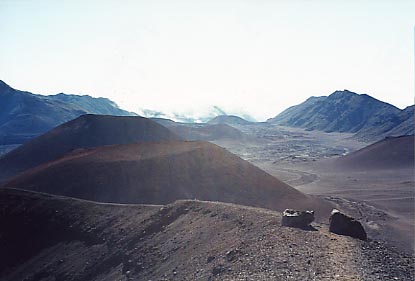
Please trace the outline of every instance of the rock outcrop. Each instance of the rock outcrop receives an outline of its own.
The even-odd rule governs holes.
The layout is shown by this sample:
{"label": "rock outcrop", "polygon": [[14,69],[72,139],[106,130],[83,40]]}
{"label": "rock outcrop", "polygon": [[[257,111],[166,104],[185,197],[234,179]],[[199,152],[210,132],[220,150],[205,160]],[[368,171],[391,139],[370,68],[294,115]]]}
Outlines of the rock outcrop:
{"label": "rock outcrop", "polygon": [[310,228],[310,223],[314,221],[314,211],[301,211],[290,209],[286,209],[283,213],[281,225],[282,223],[282,226],[286,226],[302,228]]}
{"label": "rock outcrop", "polygon": [[363,240],[367,240],[367,235],[361,223],[353,218],[346,215],[340,212],[339,210],[333,209],[329,220],[330,222],[330,226],[329,228],[330,232],[342,235],[344,235]]}

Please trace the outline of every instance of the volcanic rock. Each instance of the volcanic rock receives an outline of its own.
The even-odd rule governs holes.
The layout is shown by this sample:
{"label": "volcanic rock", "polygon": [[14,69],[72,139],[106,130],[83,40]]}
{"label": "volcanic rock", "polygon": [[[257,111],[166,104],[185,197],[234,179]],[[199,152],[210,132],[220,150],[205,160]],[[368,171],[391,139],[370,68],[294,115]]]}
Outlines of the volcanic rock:
{"label": "volcanic rock", "polygon": [[314,221],[314,211],[299,211],[291,209],[287,209],[283,212],[282,221],[282,226],[287,226],[301,228],[307,228],[311,225],[309,224]]}
{"label": "volcanic rock", "polygon": [[346,215],[335,209],[332,210],[330,220],[329,218],[330,224],[329,231],[337,234],[344,235],[356,238],[363,240],[367,240],[367,235],[361,223],[357,221],[353,218]]}

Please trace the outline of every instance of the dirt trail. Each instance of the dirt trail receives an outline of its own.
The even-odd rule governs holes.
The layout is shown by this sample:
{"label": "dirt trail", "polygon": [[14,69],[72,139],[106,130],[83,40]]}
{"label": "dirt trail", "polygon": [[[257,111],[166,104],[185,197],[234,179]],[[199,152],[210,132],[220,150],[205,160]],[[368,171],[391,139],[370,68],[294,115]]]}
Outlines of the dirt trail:
{"label": "dirt trail", "polygon": [[312,183],[318,180],[318,175],[310,172],[307,172],[295,169],[287,168],[279,168],[279,167],[275,170],[282,171],[283,171],[291,173],[297,175],[297,178],[290,180],[286,181],[286,183],[294,187],[300,186]]}
{"label": "dirt trail", "polygon": [[252,163],[263,170],[277,178],[283,181],[291,186],[296,187],[313,183],[319,180],[319,176],[311,171],[300,170],[299,167],[282,166],[274,164],[270,161],[253,161]]}

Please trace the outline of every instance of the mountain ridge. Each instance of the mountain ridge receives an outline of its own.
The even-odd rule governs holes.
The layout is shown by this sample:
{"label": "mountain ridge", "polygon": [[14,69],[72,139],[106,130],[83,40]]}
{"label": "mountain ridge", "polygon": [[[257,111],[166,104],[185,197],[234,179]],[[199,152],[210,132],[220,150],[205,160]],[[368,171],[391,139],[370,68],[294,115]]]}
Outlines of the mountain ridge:
{"label": "mountain ridge", "polygon": [[167,110],[163,112],[159,110],[144,109],[140,108],[138,112],[141,116],[148,117],[146,118],[168,119],[172,120],[178,123],[207,123],[216,117],[221,116],[225,116],[229,115],[238,116],[250,122],[256,122],[255,118],[254,118],[247,113],[243,111],[239,110],[234,110],[226,111],[220,107],[216,105],[206,106],[207,105],[199,106],[196,105],[194,108],[188,110],[176,111]]}
{"label": "mountain ridge", "polygon": [[16,90],[4,82],[0,80],[0,104],[2,104],[2,109],[0,112],[0,144],[21,144],[63,123],[71,120],[85,114],[102,114],[124,116],[132,116],[136,114],[121,109],[112,101],[106,98],[96,98],[86,95],[81,96],[77,95],[71,95],[61,94],[47,96],[35,94],[25,91]]}
{"label": "mountain ridge", "polygon": [[234,115],[219,115],[215,117],[207,122],[207,124],[219,124],[238,125],[247,125],[253,123],[241,117]]}
{"label": "mountain ridge", "polygon": [[[290,107],[275,117],[267,120],[268,123],[284,126],[293,127],[298,127],[310,130],[316,130],[328,132],[344,132],[355,133],[357,137],[370,139],[370,140],[382,138],[390,133],[396,127],[406,120],[413,116],[413,110],[410,112],[411,107],[408,107],[407,112],[385,102],[376,99],[366,94],[357,94],[347,90],[342,91],[335,91],[330,96],[315,97],[311,97],[301,104]],[[406,127],[406,133],[413,134],[414,129],[407,125]]]}

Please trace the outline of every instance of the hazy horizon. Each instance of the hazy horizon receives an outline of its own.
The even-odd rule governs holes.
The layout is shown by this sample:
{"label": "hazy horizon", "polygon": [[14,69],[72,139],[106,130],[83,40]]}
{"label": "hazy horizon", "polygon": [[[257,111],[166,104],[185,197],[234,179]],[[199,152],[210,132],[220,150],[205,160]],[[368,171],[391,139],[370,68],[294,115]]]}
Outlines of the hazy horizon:
{"label": "hazy horizon", "polygon": [[288,107],[302,102],[311,96],[326,96],[337,90],[347,89],[360,94],[367,94],[401,108],[414,104],[414,29],[415,3],[410,1],[372,1],[354,2],[321,0],[312,2],[298,1],[127,1],[121,3],[114,1],[72,1],[68,2],[40,1],[0,1],[0,30],[4,44],[0,48],[0,79],[14,88],[40,94],[86,94],[96,97],[105,97],[114,101],[122,108],[139,113],[140,109],[148,109],[170,113],[186,113],[197,114],[216,106],[230,114],[248,114],[260,121],[273,117]]}

